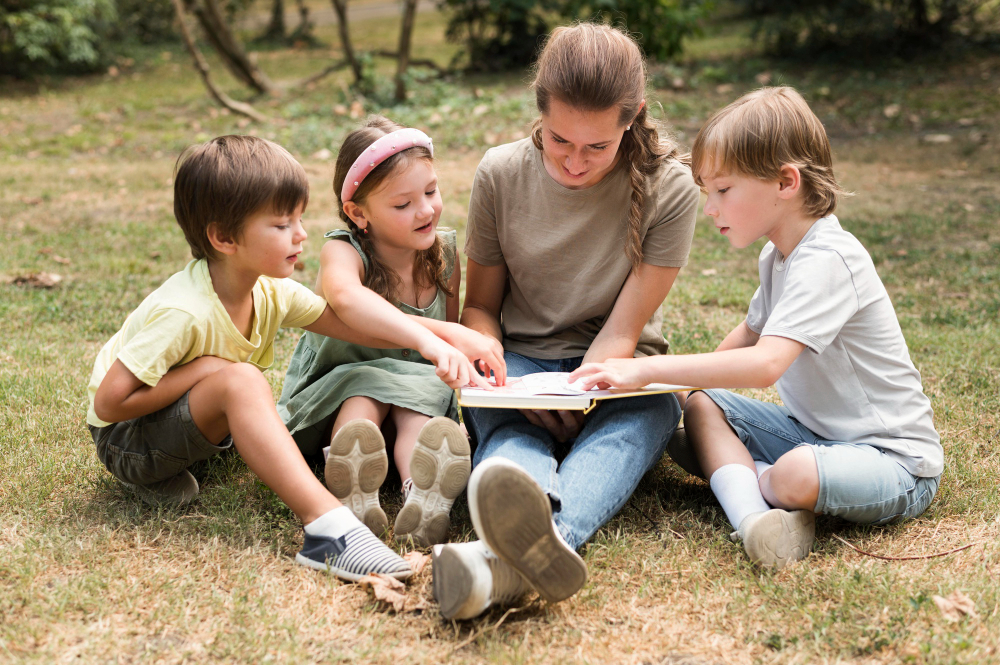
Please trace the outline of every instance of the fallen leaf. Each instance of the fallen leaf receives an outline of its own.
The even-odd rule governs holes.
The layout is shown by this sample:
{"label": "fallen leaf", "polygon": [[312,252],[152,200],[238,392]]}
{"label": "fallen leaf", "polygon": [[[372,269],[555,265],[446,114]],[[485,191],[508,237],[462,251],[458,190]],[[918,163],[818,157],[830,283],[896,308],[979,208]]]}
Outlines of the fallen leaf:
{"label": "fallen leaf", "polygon": [[52,253],[53,249],[50,247],[43,247],[38,250],[39,255],[40,254],[47,255]]}
{"label": "fallen leaf", "polygon": [[350,106],[349,113],[350,117],[355,119],[361,117],[364,113],[364,108],[360,101],[355,100]]}
{"label": "fallen leaf", "polygon": [[328,149],[324,148],[312,154],[311,158],[324,161],[330,160],[332,156],[332,152]]}
{"label": "fallen leaf", "polygon": [[671,87],[676,90],[680,90],[685,88],[686,84],[685,80],[681,76],[676,76],[671,79]]}
{"label": "fallen leaf", "polygon": [[480,116],[484,114],[489,110],[489,106],[486,104],[479,104],[472,109],[472,116],[476,117]]}
{"label": "fallen leaf", "polygon": [[719,94],[727,94],[732,92],[734,88],[733,84],[729,83],[725,83],[717,86],[715,91]]}
{"label": "fallen leaf", "polygon": [[53,254],[52,259],[56,262],[64,265],[68,265],[72,262],[71,259],[57,255]]}
{"label": "fallen leaf", "polygon": [[939,144],[948,143],[952,141],[952,136],[947,134],[927,134],[922,137],[922,141],[926,143]]}
{"label": "fallen leaf", "polygon": [[414,576],[419,575],[430,559],[430,557],[418,551],[412,551],[401,557],[410,564],[410,566],[413,571]]}
{"label": "fallen leaf", "polygon": [[30,205],[37,205],[42,203],[42,199],[37,197],[25,197],[24,196],[20,197],[20,202]]}
{"label": "fallen leaf", "polygon": [[332,108],[334,114],[343,116],[348,114],[348,109],[345,105],[341,104],[335,104]]}
{"label": "fallen leaf", "polygon": [[15,285],[21,285],[36,288],[54,288],[62,281],[62,277],[58,274],[45,272],[39,272],[23,275],[18,275],[12,278],[10,282]]}
{"label": "fallen leaf", "polygon": [[954,591],[946,598],[936,595],[932,596],[932,599],[941,612],[943,617],[950,622],[954,622],[959,620],[964,616],[968,616],[974,619],[978,617],[972,600],[959,590]]}
{"label": "fallen leaf", "polygon": [[897,117],[900,113],[902,107],[898,104],[891,104],[884,107],[883,112],[886,118],[890,119]]}
{"label": "fallen leaf", "polygon": [[706,276],[712,276],[717,274],[717,269],[711,268],[713,269],[706,269],[701,271],[701,275]]}
{"label": "fallen leaf", "polygon": [[157,250],[158,251],[154,251],[150,252],[149,257],[153,259],[157,259],[161,257],[161,252]]}
{"label": "fallen leaf", "polygon": [[972,212],[976,210],[974,205],[969,203],[965,203],[964,205],[963,203],[963,208],[968,212]]}
{"label": "fallen leaf", "polygon": [[306,269],[305,268],[304,264],[300,261],[296,261],[293,265],[294,270],[297,271],[303,271]]}
{"label": "fallen leaf", "polygon": [[405,584],[399,580],[384,574],[374,573],[361,578],[357,583],[360,587],[372,590],[376,599],[389,605],[397,612],[402,612],[406,604],[405,588]]}
{"label": "fallen leaf", "polygon": [[761,85],[767,85],[771,83],[772,79],[772,75],[770,71],[765,71],[756,75],[755,78],[756,82]]}

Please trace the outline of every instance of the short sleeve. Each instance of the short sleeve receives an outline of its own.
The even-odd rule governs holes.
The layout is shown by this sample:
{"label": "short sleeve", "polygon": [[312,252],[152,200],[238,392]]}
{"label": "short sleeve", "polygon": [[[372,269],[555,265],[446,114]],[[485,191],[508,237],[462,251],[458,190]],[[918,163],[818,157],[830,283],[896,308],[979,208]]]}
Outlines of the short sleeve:
{"label": "short sleeve", "polygon": [[285,304],[286,312],[284,317],[280,324],[281,328],[301,328],[312,324],[321,316],[327,305],[326,300],[303,285],[291,279],[279,280],[282,285],[282,298]]}
{"label": "short sleeve", "polygon": [[860,300],[851,272],[842,256],[834,250],[803,246],[796,252],[793,260],[787,263],[783,291],[773,307],[760,335],[781,336],[801,342],[817,353],[821,353],[837,336],[843,327],[860,308]]}
{"label": "short sleeve", "polygon": [[477,168],[471,194],[466,235],[465,253],[470,259],[484,266],[494,266],[504,263],[504,258],[498,235],[495,199],[495,187],[493,178],[490,172],[490,155],[488,151]]}
{"label": "short sleeve", "polygon": [[758,287],[754,294],[748,307],[748,312],[746,318],[746,323],[750,330],[759,335],[766,324],[768,318],[765,298],[761,287]]}
{"label": "short sleeve", "polygon": [[147,385],[155,387],[164,374],[180,362],[193,346],[197,323],[193,315],[183,310],[171,308],[154,309],[142,327],[120,350],[117,357],[134,376]]}
{"label": "short sleeve", "polygon": [[654,217],[642,242],[643,263],[665,267],[684,267],[687,263],[692,243],[700,200],[700,190],[692,178],[688,167],[675,160],[669,160],[661,168],[667,170],[658,179],[654,189],[646,194],[655,202]]}
{"label": "short sleeve", "polygon": [[326,233],[324,237],[328,239],[334,239],[347,242],[353,246],[360,256],[362,261],[364,270],[367,272],[369,268],[369,262],[368,258],[357,239],[352,231],[345,229],[335,229]]}

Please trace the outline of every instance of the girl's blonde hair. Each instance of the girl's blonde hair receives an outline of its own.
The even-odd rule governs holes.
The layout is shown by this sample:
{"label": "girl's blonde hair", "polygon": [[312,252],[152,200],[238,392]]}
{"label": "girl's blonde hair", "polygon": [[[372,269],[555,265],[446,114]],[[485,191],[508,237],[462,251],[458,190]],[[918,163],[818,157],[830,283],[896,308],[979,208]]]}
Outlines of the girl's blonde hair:
{"label": "girl's blonde hair", "polygon": [[[344,211],[341,194],[348,171],[359,155],[381,136],[405,128],[382,116],[374,115],[368,118],[364,126],[351,132],[344,140],[337,158],[333,186],[337,198],[339,214],[361,246],[368,260],[368,264],[362,284],[390,302],[399,303],[398,293],[402,283],[397,273],[382,262],[375,251],[374,242],[370,234],[363,233]],[[417,146],[393,154],[378,165],[363,180],[351,199],[360,206],[388,178],[417,160],[434,161],[431,154],[425,147]],[[413,278],[416,285],[421,288],[436,286],[450,298],[453,294],[445,277],[445,266],[444,248],[440,237],[436,236],[433,245],[429,248],[418,252],[414,266]]]}
{"label": "girl's blonde hair", "polygon": [[712,116],[696,137],[692,151],[692,168],[696,182],[704,189],[701,172],[707,168],[714,174],[739,174],[769,181],[779,180],[782,166],[790,164],[799,168],[804,194],[804,211],[810,215],[822,218],[835,210],[839,196],[851,195],[841,188],[834,175],[829,140],[822,124],[799,93],[789,86],[762,88],[741,97]]}
{"label": "girl's blonde hair", "polygon": [[[638,44],[628,35],[619,29],[596,23],[580,23],[572,26],[557,28],[551,33],[535,65],[535,76],[532,86],[535,92],[537,107],[542,114],[547,113],[553,98],[576,109],[591,111],[603,111],[616,106],[619,110],[619,121],[623,126],[631,122],[631,129],[624,133],[619,151],[627,167],[632,191],[627,219],[626,253],[633,267],[638,267],[643,257],[640,231],[645,202],[647,178],[655,172],[667,158],[677,157],[677,145],[669,135],[661,136],[659,125],[651,116],[643,102],[646,95],[646,72],[644,58]],[[541,120],[537,118],[532,127],[531,139],[538,150],[543,150]]]}

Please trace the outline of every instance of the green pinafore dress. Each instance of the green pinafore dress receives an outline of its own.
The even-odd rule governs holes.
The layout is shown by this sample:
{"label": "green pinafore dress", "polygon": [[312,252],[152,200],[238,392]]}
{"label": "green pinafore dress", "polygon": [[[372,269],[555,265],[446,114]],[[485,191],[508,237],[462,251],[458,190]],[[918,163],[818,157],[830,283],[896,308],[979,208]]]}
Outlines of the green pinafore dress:
{"label": "green pinafore dress", "polygon": [[[434,366],[413,349],[373,349],[305,331],[300,339],[289,364],[277,409],[301,451],[307,455],[318,454],[328,443],[331,420],[343,402],[353,396],[366,396],[382,403],[404,407],[431,417],[446,416],[458,421],[456,393],[436,376]],[[397,307],[404,313],[441,320],[446,320],[446,295],[439,290],[431,304],[423,309],[397,302]],[[438,234],[444,246],[445,279],[451,278],[456,258],[456,231],[442,229]],[[350,230],[334,230],[324,236],[329,239],[350,242],[360,254],[366,271],[370,262]]]}

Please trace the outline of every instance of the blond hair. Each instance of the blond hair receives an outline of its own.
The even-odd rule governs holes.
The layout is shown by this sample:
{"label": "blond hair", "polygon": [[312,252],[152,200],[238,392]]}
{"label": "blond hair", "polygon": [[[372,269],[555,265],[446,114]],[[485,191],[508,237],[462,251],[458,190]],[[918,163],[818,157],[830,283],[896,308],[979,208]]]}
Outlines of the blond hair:
{"label": "blond hair", "polygon": [[849,195],[837,182],[833,172],[832,155],[829,140],[822,124],[799,93],[789,86],[763,88],[745,95],[713,115],[700,131],[692,148],[692,167],[695,180],[703,189],[702,170],[708,168],[714,174],[739,174],[769,181],[779,180],[781,167],[793,164],[800,171],[804,198],[804,212],[820,218],[835,211],[839,196]]}
{"label": "blond hair", "polygon": [[239,242],[245,222],[251,216],[267,208],[280,215],[290,215],[300,204],[305,208],[309,199],[309,184],[304,169],[287,150],[274,142],[251,136],[229,135],[215,138],[205,143],[188,147],[179,157],[174,172],[174,213],[195,258],[215,259],[219,256],[209,241],[207,232],[210,225],[215,224],[220,236]]}
{"label": "blond hair", "polygon": [[[618,152],[627,168],[632,190],[626,224],[626,254],[633,267],[638,267],[643,258],[642,243],[640,232],[646,199],[646,181],[666,159],[677,156],[677,147],[670,136],[661,136],[659,124],[650,116],[647,105],[642,105],[646,92],[646,71],[644,58],[636,41],[620,29],[593,23],[581,23],[568,27],[559,27],[551,33],[535,66],[535,77],[532,85],[540,113],[547,114],[552,98],[576,109],[588,111],[603,111],[617,106],[621,125],[631,124],[631,128],[624,133]],[[531,138],[537,149],[543,150],[541,122],[540,118],[533,123]]]}
{"label": "blond hair", "polygon": [[[360,154],[379,138],[404,127],[380,115],[371,115],[364,126],[351,132],[345,137],[336,161],[333,189],[337,197],[339,216],[347,225],[368,259],[368,265],[363,278],[364,285],[390,302],[398,304],[398,292],[402,283],[397,273],[378,258],[371,234],[364,234],[344,210],[341,194],[348,171]],[[371,193],[377,190],[384,181],[417,160],[433,161],[431,153],[423,146],[415,146],[396,153],[381,162],[365,177],[350,200],[362,206]],[[413,270],[413,281],[420,289],[435,286],[449,297],[453,295],[445,277],[444,247],[440,237],[436,236],[433,245],[425,250],[418,251]]]}

